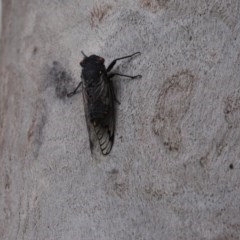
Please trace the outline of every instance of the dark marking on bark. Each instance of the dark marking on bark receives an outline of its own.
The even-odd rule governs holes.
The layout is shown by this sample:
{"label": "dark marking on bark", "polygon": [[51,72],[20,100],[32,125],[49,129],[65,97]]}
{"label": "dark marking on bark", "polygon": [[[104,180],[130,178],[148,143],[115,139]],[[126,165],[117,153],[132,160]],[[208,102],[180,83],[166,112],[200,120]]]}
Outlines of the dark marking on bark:
{"label": "dark marking on bark", "polygon": [[146,9],[152,12],[153,13],[159,12],[158,11],[163,9],[166,8],[169,1],[170,0],[140,0],[140,3],[141,7]]}
{"label": "dark marking on bark", "polygon": [[72,77],[70,71],[68,71],[57,61],[53,61],[52,66],[49,68],[48,73],[47,81],[45,88],[49,87],[48,86],[53,84],[55,88],[55,92],[57,97],[61,99],[65,98],[67,94],[67,87],[68,87],[70,82],[72,82]]}
{"label": "dark marking on bark", "polygon": [[110,172],[108,172],[108,175],[107,180],[105,186],[105,190],[107,195],[117,196],[120,198],[124,198],[129,190],[129,184],[127,179],[122,180],[120,173],[119,175],[119,170],[115,169],[114,169]]}
{"label": "dark marking on bark", "polygon": [[36,102],[34,107],[35,109],[35,111],[33,115],[31,124],[28,130],[28,142],[32,144],[32,151],[35,158],[39,157],[38,156],[39,150],[42,144],[44,138],[43,134],[43,130],[47,120],[47,110],[46,103],[41,99]]}
{"label": "dark marking on bark", "polygon": [[202,156],[199,160],[200,166],[205,169],[206,169],[208,165],[210,160],[209,161],[210,154],[210,150],[208,151],[203,155],[205,156]]}
{"label": "dark marking on bark", "polygon": [[227,121],[228,127],[229,129],[234,128],[238,128],[240,125],[240,90],[234,91],[231,95],[226,98],[225,103],[224,110],[223,110],[225,117],[226,123]]}
{"label": "dark marking on bark", "polygon": [[184,117],[188,110],[194,93],[194,88],[196,77],[188,70],[184,70],[172,76],[166,80],[161,88],[159,96],[157,101],[156,108],[156,114],[153,118],[152,123],[152,127],[154,134],[160,138],[164,146],[170,151],[178,151],[182,144],[181,121]]}
{"label": "dark marking on bark", "polygon": [[[239,1],[215,1],[217,2],[209,9],[209,13],[210,15],[218,18],[223,22],[224,22],[233,32],[238,22],[239,10]],[[229,3],[231,2],[231,4]]]}
{"label": "dark marking on bark", "polygon": [[153,184],[148,185],[150,186],[145,186],[144,191],[145,193],[148,197],[150,201],[155,200],[159,200],[157,201],[161,200],[166,193],[162,190],[160,189],[156,189],[153,185]]}
{"label": "dark marking on bark", "polygon": [[90,12],[90,24],[92,28],[95,27],[97,27],[102,21],[106,16],[108,13],[112,8],[110,5],[106,4],[104,5],[95,5]]}
{"label": "dark marking on bark", "polygon": [[33,49],[33,55],[36,55],[38,51],[38,47],[36,45]]}
{"label": "dark marking on bark", "polygon": [[8,172],[5,176],[5,189],[8,190],[10,189],[11,182],[10,179]]}
{"label": "dark marking on bark", "polygon": [[118,174],[119,172],[119,170],[114,168],[115,169],[113,169],[110,171],[106,173],[113,174]]}
{"label": "dark marking on bark", "polygon": [[113,189],[112,189],[118,197],[123,198],[128,190],[128,185],[125,183],[123,182],[119,183],[117,182],[113,184]]}

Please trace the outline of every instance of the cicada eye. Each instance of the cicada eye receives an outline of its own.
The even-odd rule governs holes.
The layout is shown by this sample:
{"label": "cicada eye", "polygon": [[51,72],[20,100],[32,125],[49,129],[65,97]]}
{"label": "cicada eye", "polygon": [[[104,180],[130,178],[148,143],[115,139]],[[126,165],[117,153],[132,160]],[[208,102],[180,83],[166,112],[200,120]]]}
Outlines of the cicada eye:
{"label": "cicada eye", "polygon": [[105,59],[101,57],[99,57],[99,61],[102,63],[106,62],[105,61]]}
{"label": "cicada eye", "polygon": [[79,64],[81,64],[79,65],[83,67],[85,62],[83,58],[82,62],[81,60]]}

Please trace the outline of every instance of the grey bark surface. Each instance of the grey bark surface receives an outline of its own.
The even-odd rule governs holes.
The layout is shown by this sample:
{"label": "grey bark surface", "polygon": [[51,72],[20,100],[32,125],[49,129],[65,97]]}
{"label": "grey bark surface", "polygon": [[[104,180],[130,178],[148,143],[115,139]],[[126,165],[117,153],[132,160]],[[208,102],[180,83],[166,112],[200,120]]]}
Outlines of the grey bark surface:
{"label": "grey bark surface", "polygon": [[[0,240],[52,239],[65,240],[82,239],[91,240],[134,239],[138,240],[181,239],[207,239],[211,240],[240,239],[240,83],[240,3],[236,0],[209,1],[187,0],[138,0],[134,1],[52,0],[2,0],[3,15],[1,43],[0,82]],[[116,105],[117,111],[116,136],[111,154],[105,157],[98,152],[91,156],[81,93],[68,100],[65,95],[79,83],[81,70],[79,63],[82,58],[81,49],[88,55],[95,54],[105,57],[107,65],[114,59],[140,50],[141,56],[119,62],[115,68],[116,72],[133,75],[142,74],[142,80],[130,80],[119,77],[114,79],[120,105]]]}

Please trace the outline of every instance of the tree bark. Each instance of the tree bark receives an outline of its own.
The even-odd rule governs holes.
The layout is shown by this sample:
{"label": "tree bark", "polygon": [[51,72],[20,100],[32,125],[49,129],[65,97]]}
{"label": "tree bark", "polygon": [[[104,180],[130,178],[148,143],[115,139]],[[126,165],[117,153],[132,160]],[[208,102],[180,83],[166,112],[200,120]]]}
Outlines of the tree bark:
{"label": "tree bark", "polygon": [[[43,0],[3,0],[0,76],[0,239],[7,240],[40,239],[85,239],[89,240],[136,239],[212,239],[240,239],[240,180],[239,176],[240,140],[240,19],[239,0],[211,1],[186,0],[178,1],[160,0],[115,1]],[[122,104],[116,104],[116,132],[114,145],[110,155],[102,156],[98,147],[91,156],[82,97],[80,93],[69,99],[65,95],[74,89],[80,81],[81,68],[79,64],[83,57],[81,51],[88,55],[95,54],[105,58],[106,66],[114,59],[140,51],[142,55],[118,62],[113,71],[124,74],[144,76],[139,80],[130,80],[119,77],[114,78],[117,98]]]}

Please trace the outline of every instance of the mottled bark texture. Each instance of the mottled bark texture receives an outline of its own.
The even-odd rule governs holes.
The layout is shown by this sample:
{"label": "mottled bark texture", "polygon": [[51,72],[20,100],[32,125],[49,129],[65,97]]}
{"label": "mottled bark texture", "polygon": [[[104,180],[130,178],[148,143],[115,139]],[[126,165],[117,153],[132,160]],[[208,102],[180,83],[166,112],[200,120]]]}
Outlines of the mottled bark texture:
{"label": "mottled bark texture", "polygon": [[[91,240],[110,240],[117,239],[132,240],[187,239],[232,240],[239,239],[240,233],[240,49],[240,2],[236,0],[214,0],[210,1],[188,0],[121,0],[117,1],[73,0],[3,0],[3,20],[1,44],[0,81],[0,240],[41,240],[45,239],[70,240],[76,239]],[[113,80],[117,91],[117,97],[121,104],[116,106],[117,115],[115,144],[109,156],[103,157],[98,149],[91,157],[81,93],[69,99],[65,95],[79,83],[81,70],[79,63],[82,59],[81,49],[88,55],[95,53],[105,58],[107,66],[114,58],[140,51],[142,55],[130,60],[123,60],[117,64],[115,71],[131,75],[142,74],[143,78],[139,80],[131,80],[117,77]]]}

